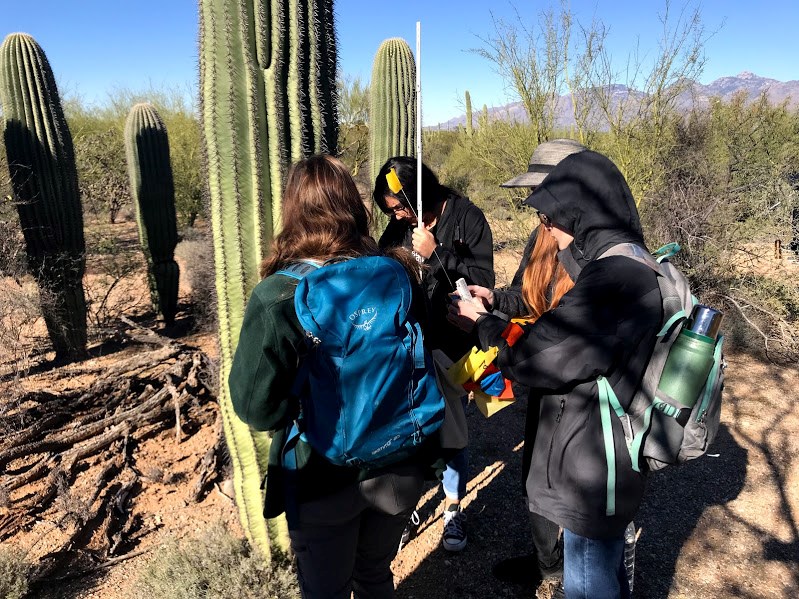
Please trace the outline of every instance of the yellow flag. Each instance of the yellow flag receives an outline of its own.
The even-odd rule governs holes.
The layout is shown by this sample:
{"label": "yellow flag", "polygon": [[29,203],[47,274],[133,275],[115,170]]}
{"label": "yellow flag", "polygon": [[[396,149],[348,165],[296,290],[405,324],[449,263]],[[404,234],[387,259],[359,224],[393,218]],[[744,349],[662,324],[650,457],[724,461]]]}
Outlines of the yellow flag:
{"label": "yellow flag", "polygon": [[389,172],[386,174],[386,178],[389,188],[392,193],[396,194],[400,192],[403,188],[401,183],[394,168],[391,168]]}

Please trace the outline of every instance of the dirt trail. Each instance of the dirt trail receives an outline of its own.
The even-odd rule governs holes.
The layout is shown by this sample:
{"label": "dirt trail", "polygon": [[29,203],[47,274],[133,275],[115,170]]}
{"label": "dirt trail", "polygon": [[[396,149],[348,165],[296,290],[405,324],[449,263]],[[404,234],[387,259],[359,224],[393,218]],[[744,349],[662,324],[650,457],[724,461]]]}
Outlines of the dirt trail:
{"label": "dirt trail", "polygon": [[[685,466],[653,475],[637,523],[642,530],[637,552],[635,597],[648,599],[785,598],[799,596],[799,368],[780,367],[737,352],[728,356],[729,367],[721,430],[709,455]],[[533,589],[503,584],[491,577],[491,565],[499,560],[530,551],[528,520],[521,497],[520,473],[525,401],[519,401],[487,420],[474,407],[469,409],[471,476],[464,505],[468,517],[469,545],[461,554],[451,555],[440,548],[442,493],[431,486],[421,506],[420,530],[394,561],[398,599],[446,598],[533,597]],[[132,597],[132,582],[153,554],[150,550],[172,534],[181,537],[203,531],[211,522],[222,519],[235,534],[241,534],[235,508],[224,485],[216,487],[198,504],[185,501],[193,468],[214,440],[215,403],[209,403],[200,427],[187,430],[183,441],[178,445],[171,430],[139,440],[136,466],[142,473],[156,467],[172,474],[168,481],[145,481],[132,503],[153,530],[142,537],[134,549],[144,553],[87,577],[51,584],[36,594],[43,599],[120,599]],[[31,550],[31,557],[44,555],[58,531],[58,513],[47,512],[29,529],[6,541]],[[519,255],[505,252],[496,262],[505,279],[512,277]],[[212,335],[185,340],[213,356],[216,350]],[[26,379],[24,385],[47,388],[46,372]],[[9,508],[0,507],[0,526]],[[112,355],[99,359],[113,361]]]}

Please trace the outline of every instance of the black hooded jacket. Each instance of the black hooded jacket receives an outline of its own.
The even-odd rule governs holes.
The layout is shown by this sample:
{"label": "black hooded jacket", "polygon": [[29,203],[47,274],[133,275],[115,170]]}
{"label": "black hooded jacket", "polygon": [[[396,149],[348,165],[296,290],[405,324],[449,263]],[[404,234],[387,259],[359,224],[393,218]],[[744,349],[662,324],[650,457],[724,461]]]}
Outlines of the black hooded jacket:
{"label": "black hooded jacket", "polygon": [[483,317],[476,323],[482,347],[500,346],[497,363],[506,377],[531,387],[531,393],[540,395],[540,419],[526,485],[530,510],[544,516],[576,534],[591,538],[618,538],[637,511],[644,489],[645,475],[633,471],[620,420],[612,417],[616,460],[616,508],[613,516],[606,513],[607,470],[596,380],[601,375],[607,378],[625,409],[630,404],[652,352],[662,313],[661,299],[655,273],[650,268],[620,255],[599,259],[605,251],[617,244],[630,242],[645,247],[635,202],[623,177],[612,162],[598,153],[587,151],[564,158],[529,198],[535,208],[574,236],[574,242],[558,255],[575,281],[575,287],[563,297],[558,307],[523,329],[523,335],[510,347],[502,336],[508,324],[491,314]]}
{"label": "black hooded jacket", "polygon": [[[495,282],[493,263],[493,240],[490,227],[482,211],[468,199],[451,193],[447,198],[447,204],[437,223],[431,230],[438,244],[436,252],[427,262],[423,285],[430,303],[430,316],[428,326],[425,330],[425,338],[431,348],[442,350],[455,362],[478,343],[475,335],[465,333],[450,324],[447,320],[450,293],[454,292],[454,283],[463,276],[467,283],[492,288]],[[412,248],[413,227],[403,220],[391,219],[379,241],[380,248],[399,247]]]}

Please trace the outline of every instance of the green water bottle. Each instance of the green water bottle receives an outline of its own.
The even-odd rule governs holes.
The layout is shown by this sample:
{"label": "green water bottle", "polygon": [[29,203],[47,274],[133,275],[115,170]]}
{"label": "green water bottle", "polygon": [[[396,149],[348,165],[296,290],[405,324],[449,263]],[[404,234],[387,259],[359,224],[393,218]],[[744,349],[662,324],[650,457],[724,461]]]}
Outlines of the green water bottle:
{"label": "green water bottle", "polygon": [[721,312],[702,305],[696,305],[671,348],[660,379],[658,390],[672,398],[687,408],[693,408],[706,381],[713,364],[716,340],[722,316]]}

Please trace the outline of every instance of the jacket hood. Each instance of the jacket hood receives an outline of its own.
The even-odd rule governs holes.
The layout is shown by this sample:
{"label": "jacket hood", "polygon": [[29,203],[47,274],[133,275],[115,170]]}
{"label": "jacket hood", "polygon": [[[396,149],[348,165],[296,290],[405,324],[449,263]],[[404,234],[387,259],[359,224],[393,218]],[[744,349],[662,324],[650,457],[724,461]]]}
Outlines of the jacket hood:
{"label": "jacket hood", "polygon": [[630,190],[623,176],[613,162],[603,155],[592,151],[585,151],[569,156],[562,160],[528,198],[526,202],[551,219],[553,223],[570,232],[575,238],[569,248],[577,263],[582,266],[595,259],[611,246],[623,243],[635,243],[645,247],[639,215]]}

